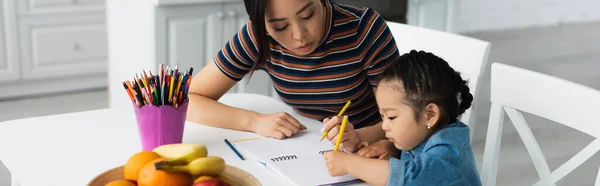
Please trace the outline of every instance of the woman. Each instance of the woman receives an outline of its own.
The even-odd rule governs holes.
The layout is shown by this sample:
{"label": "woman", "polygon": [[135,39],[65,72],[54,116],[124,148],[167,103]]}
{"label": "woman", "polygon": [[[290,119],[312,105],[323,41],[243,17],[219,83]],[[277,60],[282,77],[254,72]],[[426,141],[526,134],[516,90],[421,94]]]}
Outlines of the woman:
{"label": "woman", "polygon": [[[349,99],[352,103],[345,113],[354,128],[372,126],[381,122],[372,89],[377,85],[376,76],[399,56],[395,42],[384,20],[378,13],[371,9],[337,4],[331,0],[244,0],[250,20],[216,55],[213,62],[205,66],[194,78],[190,90],[190,102],[188,119],[195,122],[218,127],[255,132],[261,135],[280,139],[292,136],[305,127],[287,113],[260,114],[255,112],[227,106],[216,101],[242,78],[256,70],[265,70],[270,76],[277,92],[282,100],[302,115],[320,120],[336,115]],[[223,113],[237,116],[225,117]]]}

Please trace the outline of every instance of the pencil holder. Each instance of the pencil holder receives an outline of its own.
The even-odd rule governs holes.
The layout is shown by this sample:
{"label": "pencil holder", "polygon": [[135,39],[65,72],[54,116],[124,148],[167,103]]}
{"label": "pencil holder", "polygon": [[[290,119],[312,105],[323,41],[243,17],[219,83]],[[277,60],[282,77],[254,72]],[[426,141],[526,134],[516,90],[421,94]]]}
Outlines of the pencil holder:
{"label": "pencil holder", "polygon": [[143,150],[148,151],[152,150],[157,147],[166,144],[181,143],[182,141],[188,104],[187,102],[180,105],[176,108],[170,105],[163,105],[159,106],[151,105],[145,105],[140,107],[133,103],[135,111],[138,129],[139,134]]}

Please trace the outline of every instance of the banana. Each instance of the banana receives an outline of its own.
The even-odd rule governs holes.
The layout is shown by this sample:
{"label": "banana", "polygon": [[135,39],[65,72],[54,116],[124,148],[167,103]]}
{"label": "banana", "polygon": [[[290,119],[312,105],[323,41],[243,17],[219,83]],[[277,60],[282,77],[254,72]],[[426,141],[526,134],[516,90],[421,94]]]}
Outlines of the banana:
{"label": "banana", "polygon": [[174,165],[167,162],[160,162],[155,164],[157,170],[163,170],[169,172],[184,172],[193,175],[213,176],[217,176],[221,174],[225,170],[226,166],[224,159],[218,156],[207,156],[209,157],[204,157],[196,159],[186,165]]}
{"label": "banana", "polygon": [[199,144],[167,144],[155,148],[152,150],[162,157],[166,159],[169,164],[184,165],[189,163],[196,159],[207,156],[208,152],[206,146]]}

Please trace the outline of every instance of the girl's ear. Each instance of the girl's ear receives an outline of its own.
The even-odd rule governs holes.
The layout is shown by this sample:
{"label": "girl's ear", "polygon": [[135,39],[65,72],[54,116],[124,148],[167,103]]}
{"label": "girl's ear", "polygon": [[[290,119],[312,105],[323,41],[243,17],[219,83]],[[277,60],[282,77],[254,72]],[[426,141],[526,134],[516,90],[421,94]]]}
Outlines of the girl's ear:
{"label": "girl's ear", "polygon": [[423,113],[424,115],[423,117],[425,124],[429,129],[434,127],[438,122],[440,117],[440,109],[438,105],[433,103],[429,103],[425,108]]}

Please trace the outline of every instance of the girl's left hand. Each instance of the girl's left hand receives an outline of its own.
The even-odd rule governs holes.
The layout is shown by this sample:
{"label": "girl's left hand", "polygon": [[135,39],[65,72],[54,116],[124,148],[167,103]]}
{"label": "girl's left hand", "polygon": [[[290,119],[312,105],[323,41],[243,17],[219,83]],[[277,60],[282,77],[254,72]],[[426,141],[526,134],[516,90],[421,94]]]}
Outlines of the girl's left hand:
{"label": "girl's left hand", "polygon": [[396,155],[399,150],[396,149],[393,143],[387,140],[381,140],[371,144],[369,144],[365,142],[361,142],[359,146],[360,149],[356,153],[357,155],[369,158],[375,158],[379,159],[388,160],[391,156]]}
{"label": "girl's left hand", "polygon": [[335,177],[336,176],[342,176],[348,174],[348,170],[347,170],[345,161],[350,157],[350,155],[340,151],[332,151],[325,153],[323,156],[326,161],[326,165],[328,169],[330,175]]}

